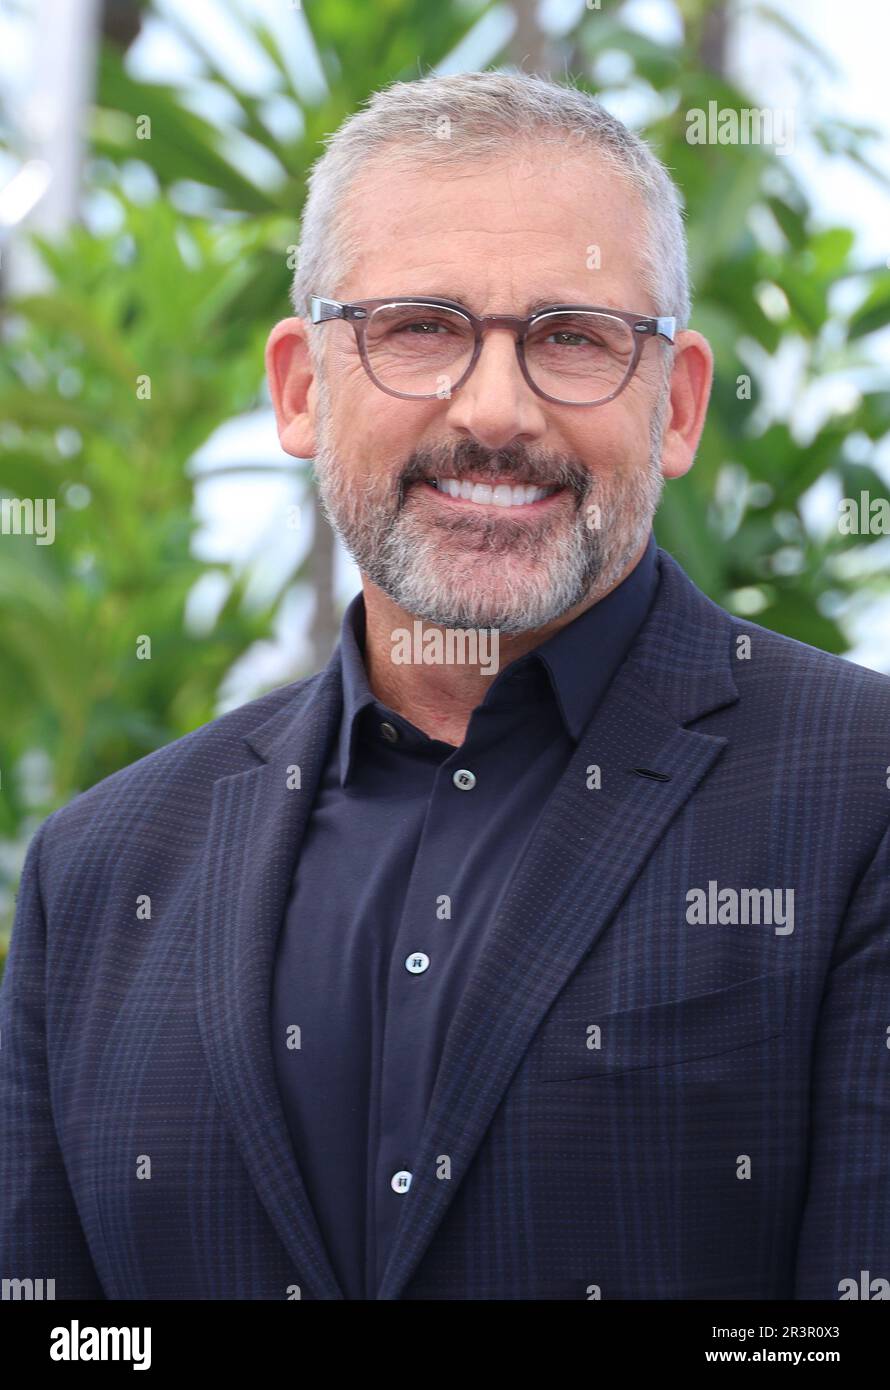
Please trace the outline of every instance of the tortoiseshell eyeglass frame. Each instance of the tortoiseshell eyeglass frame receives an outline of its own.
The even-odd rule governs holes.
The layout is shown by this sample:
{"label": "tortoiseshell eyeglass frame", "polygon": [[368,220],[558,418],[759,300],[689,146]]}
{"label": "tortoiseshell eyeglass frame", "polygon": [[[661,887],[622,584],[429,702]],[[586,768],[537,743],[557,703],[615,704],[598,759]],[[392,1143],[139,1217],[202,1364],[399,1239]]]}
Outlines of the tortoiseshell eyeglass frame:
{"label": "tortoiseshell eyeglass frame", "polygon": [[[615,399],[626,387],[634,375],[647,339],[659,337],[673,345],[676,331],[676,318],[671,316],[653,316],[601,306],[572,304],[552,304],[538,310],[527,318],[505,315],[477,316],[459,302],[444,298],[408,295],[344,302],[310,295],[311,323],[317,324],[340,319],[352,324],[363,366],[374,384],[389,395],[408,400],[431,399],[438,397],[440,392],[418,394],[402,392],[386,385],[376,377],[369,361],[366,340],[367,324],[374,310],[385,305],[445,308],[464,316],[474,332],[474,347],[469,363],[457,382],[450,386],[451,394],[466,382],[477,363],[481,350],[484,330],[490,326],[511,329],[516,335],[516,353],[524,379],[537,396],[556,404],[590,406],[601,405]],[[610,394],[590,402],[568,401],[545,392],[534,380],[528,370],[524,353],[524,341],[531,328],[549,316],[569,312],[597,313],[619,319],[629,327],[633,335],[633,352],[623,379]]]}

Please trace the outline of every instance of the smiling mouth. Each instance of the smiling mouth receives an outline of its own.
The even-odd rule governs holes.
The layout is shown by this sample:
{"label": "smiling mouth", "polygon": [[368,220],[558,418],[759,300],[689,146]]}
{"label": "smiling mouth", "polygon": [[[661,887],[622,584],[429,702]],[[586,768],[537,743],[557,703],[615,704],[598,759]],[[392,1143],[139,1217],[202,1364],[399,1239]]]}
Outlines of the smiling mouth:
{"label": "smiling mouth", "polygon": [[556,485],[542,486],[504,482],[487,483],[445,478],[424,480],[424,485],[441,496],[459,503],[468,503],[506,509],[528,507],[546,500],[564,489]]}

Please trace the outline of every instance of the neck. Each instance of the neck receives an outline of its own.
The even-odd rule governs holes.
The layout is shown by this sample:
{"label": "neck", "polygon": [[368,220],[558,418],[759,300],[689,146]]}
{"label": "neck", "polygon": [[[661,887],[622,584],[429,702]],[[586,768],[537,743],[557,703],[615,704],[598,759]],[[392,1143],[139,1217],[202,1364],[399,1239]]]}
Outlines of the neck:
{"label": "neck", "polygon": [[[416,619],[362,574],[366,621],[364,661],[369,684],[375,698],[431,737],[459,747],[463,742],[472,712],[481,703],[497,672],[486,675],[477,665],[436,663],[431,665],[393,661],[393,632],[397,629],[412,631]],[[645,551],[648,536],[632,559],[608,588],[594,592],[579,604],[545,626],[519,634],[499,636],[498,671],[542,643],[614,590],[636,566]],[[423,633],[446,631],[442,627],[423,621]]]}

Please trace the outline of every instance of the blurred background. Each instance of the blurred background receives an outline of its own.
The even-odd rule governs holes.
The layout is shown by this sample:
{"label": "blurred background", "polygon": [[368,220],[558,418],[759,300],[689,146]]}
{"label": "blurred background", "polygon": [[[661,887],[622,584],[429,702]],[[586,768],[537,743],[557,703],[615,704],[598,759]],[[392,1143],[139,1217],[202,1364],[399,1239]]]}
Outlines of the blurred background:
{"label": "blurred background", "polygon": [[[431,73],[506,68],[572,78],[650,140],[675,177],[686,204],[694,298],[692,322],[714,345],[717,372],[705,434],[692,473],[666,487],[656,537],[714,600],[756,622],[877,669],[890,670],[890,522],[853,530],[839,521],[846,503],[887,499],[890,467],[890,118],[886,75],[890,14],[868,1],[757,4],[730,0],[294,0],[0,0],[0,969],[12,921],[15,889],[29,838],[48,813],[108,774],[252,697],[322,666],[358,577],[314,506],[310,465],[281,452],[263,376],[263,347],[271,324],[286,315],[307,172],[324,138],[376,88]],[[768,109],[783,132],[782,143],[691,144],[689,111]],[[52,533],[21,524],[54,504]]]}

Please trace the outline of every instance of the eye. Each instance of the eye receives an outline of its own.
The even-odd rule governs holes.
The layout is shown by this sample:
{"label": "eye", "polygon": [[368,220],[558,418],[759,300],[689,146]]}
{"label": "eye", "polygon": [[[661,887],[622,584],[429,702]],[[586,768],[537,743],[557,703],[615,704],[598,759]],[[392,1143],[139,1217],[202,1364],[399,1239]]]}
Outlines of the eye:
{"label": "eye", "polygon": [[564,329],[559,329],[548,335],[547,341],[560,340],[560,345],[568,345],[567,340],[572,339],[575,345],[593,344],[599,342],[594,338],[574,330]]}
{"label": "eye", "polygon": [[585,350],[589,353],[595,351],[609,351],[612,345],[604,341],[598,334],[579,331],[578,329],[555,329],[544,339],[544,346],[551,347],[566,348],[570,350]]}
{"label": "eye", "polygon": [[430,319],[412,321],[398,326],[396,331],[417,332],[419,336],[435,336],[438,329],[446,333],[450,330],[446,324]]}

